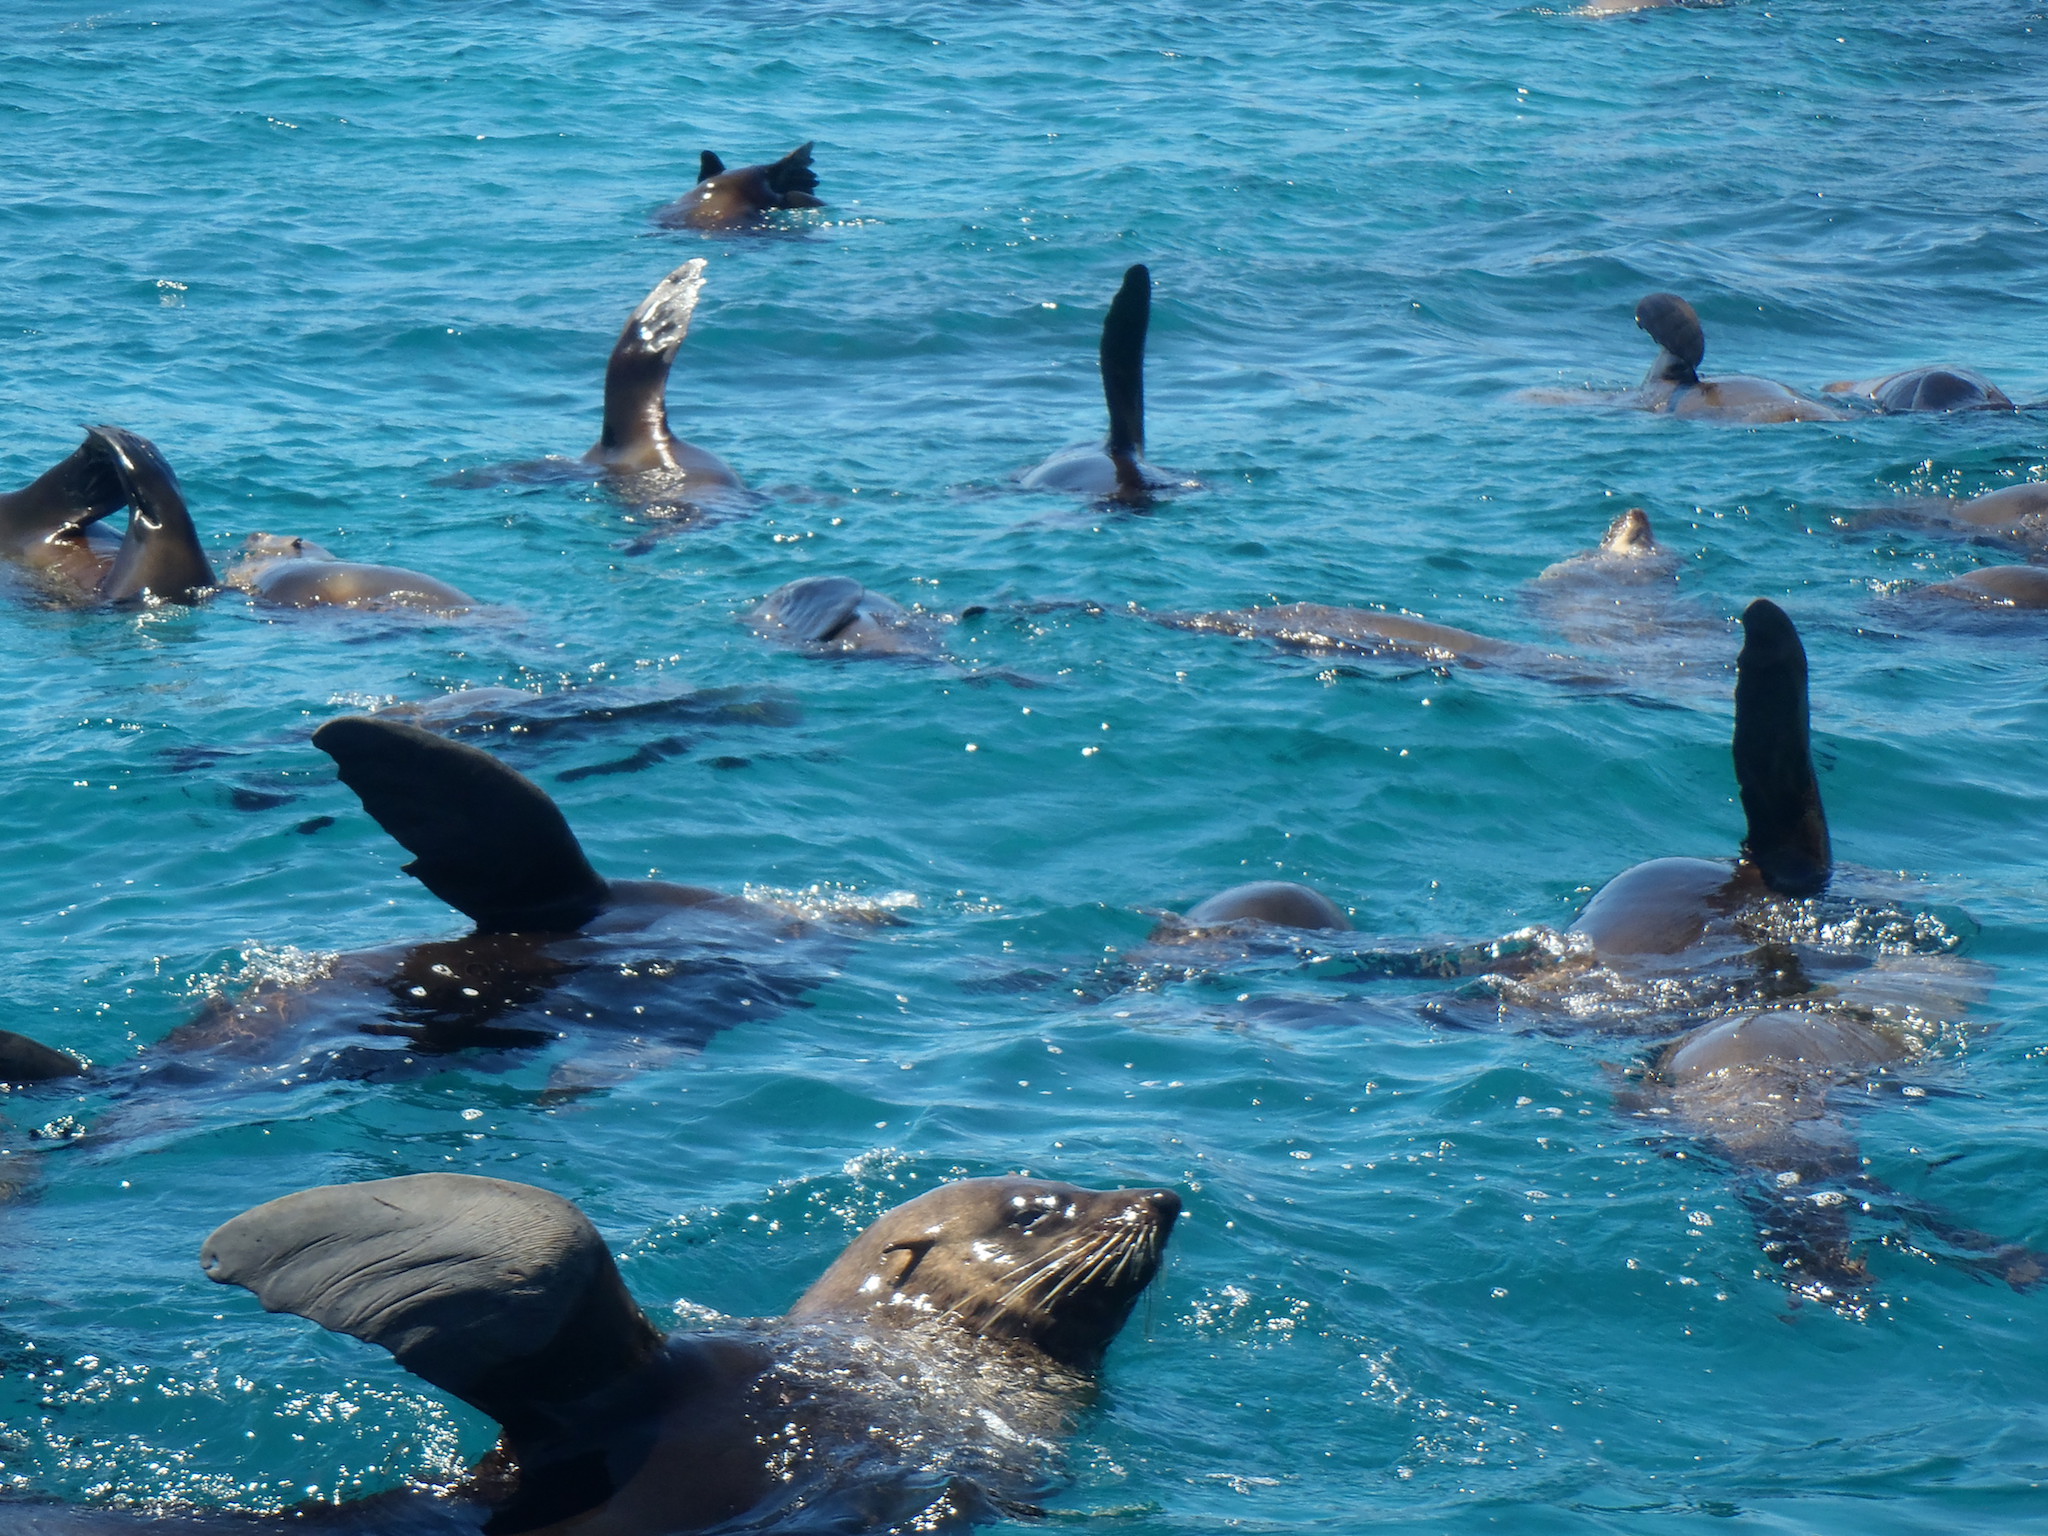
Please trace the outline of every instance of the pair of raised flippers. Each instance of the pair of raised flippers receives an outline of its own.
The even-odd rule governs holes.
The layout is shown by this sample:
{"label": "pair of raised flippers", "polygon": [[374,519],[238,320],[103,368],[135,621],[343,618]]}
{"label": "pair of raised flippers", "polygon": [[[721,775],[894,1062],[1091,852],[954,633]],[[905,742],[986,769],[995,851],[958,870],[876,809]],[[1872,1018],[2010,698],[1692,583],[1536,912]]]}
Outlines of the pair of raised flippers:
{"label": "pair of raised flippers", "polygon": [[[45,578],[57,596],[71,603],[128,604],[149,598],[185,604],[215,585],[216,580],[173,473],[153,443],[114,425],[90,427],[80,448],[26,487],[0,496],[0,553]],[[125,505],[129,511],[128,525],[118,541],[104,528],[102,521]]]}

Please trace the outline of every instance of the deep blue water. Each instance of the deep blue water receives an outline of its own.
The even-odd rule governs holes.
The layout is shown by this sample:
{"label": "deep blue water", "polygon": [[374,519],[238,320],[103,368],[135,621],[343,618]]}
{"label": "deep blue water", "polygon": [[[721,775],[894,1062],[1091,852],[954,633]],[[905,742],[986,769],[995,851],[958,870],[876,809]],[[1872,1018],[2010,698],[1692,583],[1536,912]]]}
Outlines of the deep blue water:
{"label": "deep blue water", "polygon": [[[1376,937],[1473,940],[1568,920],[1600,881],[1642,857],[1731,854],[1742,830],[1726,751],[1737,611],[1757,595],[1784,603],[1812,653],[1815,740],[1839,859],[1957,938],[1979,996],[1942,1013],[1921,1096],[1877,1103],[1854,1122],[1874,1176],[1996,1234],[2048,1247],[2041,1056],[2048,1047],[2048,621],[1957,612],[1910,589],[2012,553],[1867,518],[1901,496],[1966,494],[2044,475],[2048,418],[1982,416],[1732,428],[1523,399],[1525,389],[1625,388],[1649,361],[1633,303],[1667,287],[1699,305],[1715,366],[1814,387],[1924,361],[1967,362],[2026,400],[2048,395],[2048,19],[2009,0],[1764,0],[1600,19],[1497,5],[575,3],[15,4],[0,65],[0,484],[23,484],[104,420],[147,434],[174,462],[217,559],[258,528],[441,574],[491,605],[463,621],[259,613],[237,597],[137,614],[47,609],[17,583],[0,612],[0,893],[9,1025],[116,1067],[191,1015],[200,996],[313,955],[461,932],[304,738],[331,713],[468,686],[730,688],[787,702],[789,724],[708,723],[643,772],[554,777],[634,752],[646,730],[531,745],[517,761],[558,796],[599,867],[899,915],[834,954],[835,975],[793,1008],[565,1104],[541,1097],[579,1041],[519,1061],[451,1059],[417,1077],[135,1097],[43,1089],[9,1096],[7,1140],[40,1176],[0,1222],[0,1476],[22,1493],[263,1508],[381,1488],[482,1452],[491,1432],[366,1347],[260,1311],[198,1272],[200,1238],[243,1207],[318,1182],[450,1169],[544,1182],[592,1212],[657,1317],[681,1300],[742,1317],[785,1306],[870,1215],[939,1177],[1026,1169],[1090,1185],[1168,1183],[1189,1198],[1170,1267],[1114,1352],[1057,1507],[1132,1531],[2008,1533],[2048,1521],[2047,1304],[1864,1234],[1875,1282],[1865,1311],[1796,1303],[1760,1254],[1730,1173],[1616,1103],[1645,1038],[1454,981],[1347,980],[1297,958],[1119,966],[1164,909],[1261,874],[1313,881]],[[656,539],[601,487],[444,484],[453,471],[583,451],[596,436],[603,361],[624,316],[664,272],[701,253],[711,279],[669,390],[672,422],[764,493],[747,514]],[[1626,685],[1589,691],[1498,669],[1291,655],[1134,617],[1269,601],[1377,604],[1599,660]],[[1012,473],[1101,428],[1095,335],[1121,270],[1151,264],[1150,458],[1205,483],[1142,517],[1010,489]],[[945,615],[958,667],[823,662],[763,645],[737,617],[792,576],[836,571]],[[1626,504],[1644,505],[1684,569],[1644,632],[1589,645],[1528,593]],[[765,238],[655,232],[706,146],[742,165],[809,139],[829,207]]]}

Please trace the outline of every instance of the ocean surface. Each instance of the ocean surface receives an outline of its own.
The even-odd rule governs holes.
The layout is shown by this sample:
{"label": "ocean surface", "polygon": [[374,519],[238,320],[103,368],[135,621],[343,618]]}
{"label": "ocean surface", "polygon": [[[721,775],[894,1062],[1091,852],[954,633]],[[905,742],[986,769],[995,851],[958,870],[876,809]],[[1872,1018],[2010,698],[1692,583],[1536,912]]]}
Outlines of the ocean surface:
{"label": "ocean surface", "polygon": [[[1952,982],[1912,1074],[1849,1116],[1872,1178],[1995,1236],[2048,1248],[2048,617],[1967,610],[1917,589],[2014,552],[1889,515],[1889,508],[2048,476],[2048,415],[1915,417],[1731,428],[1607,408],[1650,362],[1634,303],[1669,288],[1698,305],[1715,369],[1819,386],[1927,361],[1972,365],[2026,401],[2048,396],[2048,18],[2028,0],[1764,0],[1609,17],[1503,4],[996,4],[13,0],[0,68],[0,485],[23,485],[105,421],[149,436],[174,464],[217,564],[258,529],[441,575],[488,605],[465,619],[260,611],[238,596],[135,613],[53,608],[17,577],[0,594],[0,903],[7,1026],[88,1057],[98,1077],[0,1098],[14,1200],[0,1211],[0,1480],[23,1497],[271,1510],[441,1474],[488,1449],[493,1430],[377,1353],[208,1283],[195,1254],[215,1224],[316,1183],[445,1170],[540,1182],[589,1210],[657,1318],[776,1313],[881,1209],[946,1177],[1023,1170],[1094,1186],[1170,1184],[1188,1200],[1166,1271],[1115,1347],[1051,1507],[1061,1520],[1138,1536],[1218,1532],[2009,1533],[2048,1525],[2048,1295],[1988,1282],[1878,1213],[1856,1219],[1872,1284],[1840,1305],[1797,1294],[1760,1248],[1737,1171],[1635,1105],[1641,1065],[1701,1011],[1581,978],[1547,988],[1404,959],[1568,923],[1602,880],[1657,854],[1732,855],[1743,831],[1727,751],[1738,612],[1756,596],[1782,603],[1809,646],[1816,753],[1845,884],[1891,903],[1890,960]],[[562,805],[599,868],[781,899],[832,931],[796,1001],[675,1048],[595,1025],[538,1050],[434,1057],[409,1073],[136,1084],[150,1047],[216,996],[352,951],[462,933],[306,739],[330,715],[481,687],[730,691],[684,725],[624,721],[506,748]],[[675,430],[732,463],[759,499],[694,525],[654,521],[598,484],[464,475],[591,445],[608,349],[638,299],[693,255],[710,278],[668,392]],[[1150,264],[1149,459],[1202,484],[1138,514],[1015,489],[1015,473],[1103,428],[1095,349],[1105,303],[1135,261]],[[1160,626],[1146,617],[1288,601],[1387,607],[1583,659],[1585,675],[1321,654]],[[941,619],[947,662],[826,661],[764,643],[742,616],[783,581],[843,572]],[[810,139],[827,207],[751,237],[657,231],[705,147],[746,165]],[[1252,877],[1310,881],[1353,913],[1355,944],[1150,946],[1156,916]],[[1535,584],[1635,504],[1681,561],[1675,581],[1560,605]],[[1800,930],[1864,966],[1883,949],[1836,905]],[[597,1054],[598,1089],[551,1093]]]}

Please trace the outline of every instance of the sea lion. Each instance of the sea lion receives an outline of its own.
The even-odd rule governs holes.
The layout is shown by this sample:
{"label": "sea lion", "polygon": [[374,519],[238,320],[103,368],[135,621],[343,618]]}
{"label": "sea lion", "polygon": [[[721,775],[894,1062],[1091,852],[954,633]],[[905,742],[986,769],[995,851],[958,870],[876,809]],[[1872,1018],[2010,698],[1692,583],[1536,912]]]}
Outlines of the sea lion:
{"label": "sea lion", "polygon": [[477,1049],[523,1049],[551,1044],[571,1028],[598,1039],[587,1060],[616,1055],[621,1067],[701,1047],[724,1027],[774,1016],[821,982],[820,958],[831,942],[798,944],[812,932],[789,911],[704,888],[657,880],[606,880],[593,869],[560,810],[538,786],[482,750],[398,721],[348,716],[324,724],[312,737],[379,825],[416,857],[404,870],[474,923],[463,937],[340,955],[261,978],[245,992],[216,998],[117,1075],[134,1082],[227,1074],[234,1081],[404,1075],[420,1057]]}
{"label": "sea lion", "polygon": [[599,441],[583,458],[614,476],[658,475],[663,482],[693,491],[705,488],[740,489],[742,482],[733,470],[716,456],[673,435],[665,412],[665,392],[673,361],[686,336],[704,285],[705,259],[700,257],[684,263],[665,277],[630,314],[608,361],[605,381],[603,425]]}
{"label": "sea lion", "polygon": [[[47,577],[63,600],[76,603],[123,604],[147,599],[190,604],[200,599],[217,584],[173,471],[152,442],[123,428],[105,425],[88,428],[82,446],[24,489],[0,495],[0,553]],[[128,526],[118,544],[97,524],[125,503],[130,508]]]}
{"label": "sea lion", "polygon": [[1967,369],[1936,366],[1909,369],[1871,380],[1831,382],[1822,391],[1831,396],[1847,397],[1885,414],[1910,413],[1942,413],[1958,411],[2015,411],[2019,407],[1986,377]]}
{"label": "sea lion", "polygon": [[1648,514],[1640,507],[1629,507],[1613,519],[1597,547],[1546,567],[1537,577],[1538,582],[1565,583],[1586,581],[1638,583],[1667,580],[1676,572],[1678,557],[1656,541]]}
{"label": "sea lion", "polygon": [[653,215],[656,223],[664,227],[715,230],[761,225],[768,213],[778,210],[819,208],[826,205],[813,194],[819,181],[811,166],[814,144],[808,141],[777,161],[728,171],[715,152],[701,152],[699,179],[691,190]]}
{"label": "sea lion", "polygon": [[2048,569],[2032,565],[2001,564],[1982,567],[1922,589],[1928,593],[1965,600],[1986,606],[2020,610],[2048,610]]}
{"label": "sea lion", "polygon": [[1201,930],[1246,923],[1313,931],[1350,931],[1353,926],[1347,914],[1324,894],[1302,884],[1280,881],[1261,881],[1242,884],[1222,891],[1193,906],[1184,914],[1172,915],[1153,936],[1155,940]]}
{"label": "sea lion", "polygon": [[1104,320],[1100,349],[1100,369],[1109,418],[1109,434],[1103,446],[1083,445],[1063,450],[1021,475],[1019,483],[1023,489],[1072,492],[1131,503],[1148,502],[1153,491],[1172,488],[1180,481],[1144,463],[1143,357],[1151,303],[1150,269],[1141,264],[1130,266]]}
{"label": "sea lion", "polygon": [[921,1529],[1013,1511],[1044,1486],[1048,1444],[1086,1400],[1088,1380],[1156,1271],[1182,1202],[1170,1189],[1097,1191],[1031,1178],[979,1178],[947,1184],[888,1211],[859,1235],[780,1320],[663,1335],[636,1306],[598,1232],[573,1204],[536,1187],[460,1174],[426,1174],[305,1190],[242,1213],[207,1238],[199,1262],[213,1281],[249,1288],[268,1311],[289,1312],[386,1349],[410,1372],[497,1420],[503,1440],[465,1493],[490,1507],[486,1532],[648,1536],[720,1528]]}
{"label": "sea lion", "polygon": [[2026,1288],[2048,1275],[2042,1255],[1954,1225],[1928,1205],[1906,1200],[1869,1176],[1852,1131],[1829,1102],[1833,1089],[1868,1087],[1921,1056],[1919,1037],[1837,1007],[1767,1009],[1721,1018],[1691,1031],[1663,1049],[1648,1075],[1642,1106],[1673,1119],[1750,1177],[1740,1197],[1757,1222],[1760,1241],[1795,1291],[1835,1305],[1853,1307],[1854,1293],[1872,1278],[1852,1242],[1849,1212],[1881,1210],[1937,1236],[1968,1267]]}
{"label": "sea lion", "polygon": [[844,575],[801,578],[769,593],[747,619],[757,633],[824,653],[905,656],[934,659],[939,652],[928,625],[887,597]]}
{"label": "sea lion", "polygon": [[1704,353],[1704,332],[1693,306],[1675,294],[1658,292],[1644,297],[1636,309],[1636,324],[1658,343],[1660,352],[1631,402],[1639,408],[1680,417],[1747,423],[1846,419],[1838,409],[1804,398],[1777,382],[1743,375],[1703,381],[1696,372]]}
{"label": "sea lion", "polygon": [[475,600],[446,582],[403,568],[342,560],[327,549],[304,538],[254,532],[244,542],[242,559],[227,571],[226,585],[248,592],[259,605],[291,607],[412,608],[451,614],[465,612],[477,606]]}
{"label": "sea lion", "polygon": [[1833,869],[1828,829],[1811,757],[1806,654],[1792,620],[1773,602],[1758,598],[1742,615],[1745,640],[1737,661],[1733,758],[1748,830],[1737,861],[1661,857],[1625,870],[1601,887],[1568,931],[1588,939],[1600,958],[1677,954],[1701,937],[1711,921],[1771,895],[1805,899],[1824,891]]}

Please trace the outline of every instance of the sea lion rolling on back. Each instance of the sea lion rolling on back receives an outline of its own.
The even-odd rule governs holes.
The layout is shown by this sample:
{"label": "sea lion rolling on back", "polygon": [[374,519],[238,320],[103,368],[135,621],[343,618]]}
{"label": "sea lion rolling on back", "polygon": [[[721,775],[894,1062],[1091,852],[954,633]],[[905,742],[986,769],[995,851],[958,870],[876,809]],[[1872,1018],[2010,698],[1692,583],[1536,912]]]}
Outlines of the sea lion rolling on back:
{"label": "sea lion rolling on back", "polygon": [[[122,604],[150,599],[189,604],[201,598],[217,584],[174,473],[155,445],[139,435],[112,425],[89,427],[83,445],[21,491],[0,495],[0,553],[56,578],[72,601]],[[128,527],[117,544],[97,524],[125,503],[129,508]]]}
{"label": "sea lion rolling on back", "polygon": [[700,257],[683,264],[665,277],[630,314],[608,361],[605,381],[603,426],[600,440],[583,457],[614,476],[662,472],[664,479],[680,478],[689,487],[740,488],[742,481],[718,457],[673,435],[666,414],[666,390],[675,357],[686,336],[704,285],[705,259]]}
{"label": "sea lion rolling on back", "polygon": [[1129,268],[1105,318],[1100,345],[1100,370],[1109,421],[1108,437],[1100,447],[1084,445],[1059,452],[1019,477],[1023,489],[1074,492],[1130,503],[1147,502],[1152,491],[1170,488],[1178,482],[1143,462],[1144,443],[1143,361],[1153,291],[1148,267],[1141,264]]}
{"label": "sea lion rolling on back", "polygon": [[1833,869],[1829,832],[1811,757],[1806,655],[1792,621],[1774,603],[1758,598],[1741,616],[1746,638],[1737,662],[1733,759],[1748,829],[1737,862],[1678,857],[1652,860],[1624,871],[1602,886],[1570,929],[1590,940],[1600,957],[1675,954],[1698,939],[1715,916],[1729,913],[1762,896],[1812,897],[1825,889]]}
{"label": "sea lion rolling on back", "polygon": [[929,629],[893,600],[844,575],[802,578],[770,592],[748,618],[756,633],[831,654],[857,654],[935,658],[939,653]]}
{"label": "sea lion rolling on back", "polygon": [[1776,382],[1744,375],[1702,380],[1697,370],[1704,355],[1704,332],[1695,309],[1679,295],[1661,291],[1644,297],[1636,308],[1636,323],[1661,349],[1631,402],[1643,409],[1682,417],[1750,423],[1842,420],[1842,412],[1805,398]]}
{"label": "sea lion rolling on back", "polygon": [[655,214],[655,222],[668,228],[730,229],[763,223],[765,215],[776,210],[817,208],[825,206],[814,194],[819,181],[811,166],[814,144],[808,141],[777,161],[728,171],[715,152],[701,151],[698,181],[691,190]]}

